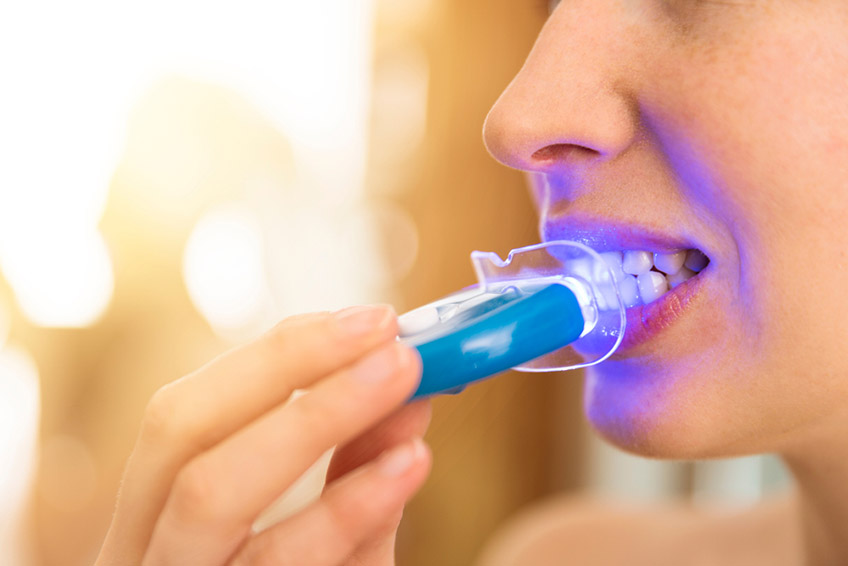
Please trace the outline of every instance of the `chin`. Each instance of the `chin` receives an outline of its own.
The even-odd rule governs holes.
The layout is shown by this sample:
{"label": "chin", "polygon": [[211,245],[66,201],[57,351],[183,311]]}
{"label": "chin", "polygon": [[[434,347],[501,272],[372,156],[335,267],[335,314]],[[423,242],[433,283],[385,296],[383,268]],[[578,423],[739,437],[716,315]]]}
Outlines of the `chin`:
{"label": "chin", "polygon": [[733,419],[721,409],[727,405],[721,400],[722,388],[711,388],[715,376],[696,369],[689,371],[676,365],[674,370],[632,360],[618,361],[609,360],[587,370],[584,397],[584,406],[587,417],[594,429],[607,441],[625,451],[639,456],[662,459],[699,459],[740,455],[746,451],[739,444],[739,438],[731,438],[740,431],[732,428]]}

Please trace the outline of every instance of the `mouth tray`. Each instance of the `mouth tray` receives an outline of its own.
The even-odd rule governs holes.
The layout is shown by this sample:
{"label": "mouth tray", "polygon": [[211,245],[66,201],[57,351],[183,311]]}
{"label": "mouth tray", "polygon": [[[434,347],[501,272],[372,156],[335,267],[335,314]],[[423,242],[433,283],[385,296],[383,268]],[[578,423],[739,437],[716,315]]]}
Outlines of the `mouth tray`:
{"label": "mouth tray", "polygon": [[439,393],[458,393],[468,384],[510,369],[528,372],[562,371],[594,365],[609,357],[619,345],[624,335],[626,316],[612,270],[595,251],[577,242],[553,241],[513,250],[504,261],[493,252],[472,252],[471,258],[478,280],[477,285],[409,312],[400,317],[401,340],[417,349],[423,361],[423,376],[413,399]]}

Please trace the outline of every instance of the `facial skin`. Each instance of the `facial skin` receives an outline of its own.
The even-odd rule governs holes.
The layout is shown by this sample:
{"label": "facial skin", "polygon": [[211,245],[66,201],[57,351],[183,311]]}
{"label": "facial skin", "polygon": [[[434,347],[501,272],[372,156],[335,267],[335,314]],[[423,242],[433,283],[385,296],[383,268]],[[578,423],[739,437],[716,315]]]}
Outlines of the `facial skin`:
{"label": "facial skin", "polygon": [[602,435],[625,450],[658,457],[699,458],[766,452],[801,453],[811,441],[848,422],[848,83],[848,1],[761,0],[716,2],[692,0],[564,0],[549,18],[525,64],[488,115],[484,135],[489,152],[506,165],[531,172],[544,239],[568,238],[574,225],[626,225],[679,238],[706,252],[711,261],[699,295],[687,306],[685,314],[646,343],[596,367],[587,376],[585,400],[587,416]]}

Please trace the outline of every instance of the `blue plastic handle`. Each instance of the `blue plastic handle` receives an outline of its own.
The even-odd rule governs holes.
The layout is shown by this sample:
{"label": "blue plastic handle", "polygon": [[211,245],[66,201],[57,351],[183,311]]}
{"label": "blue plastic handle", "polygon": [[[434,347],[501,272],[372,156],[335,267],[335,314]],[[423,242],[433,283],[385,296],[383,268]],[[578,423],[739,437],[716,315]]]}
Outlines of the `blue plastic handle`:
{"label": "blue plastic handle", "polygon": [[415,346],[423,360],[423,373],[419,386],[411,399],[429,396],[437,393],[455,393],[468,384],[507,370],[561,348],[578,339],[585,328],[579,301],[569,288],[560,284],[552,284],[529,294],[518,294],[513,297],[499,296],[474,307],[473,315],[466,318],[447,332]]}

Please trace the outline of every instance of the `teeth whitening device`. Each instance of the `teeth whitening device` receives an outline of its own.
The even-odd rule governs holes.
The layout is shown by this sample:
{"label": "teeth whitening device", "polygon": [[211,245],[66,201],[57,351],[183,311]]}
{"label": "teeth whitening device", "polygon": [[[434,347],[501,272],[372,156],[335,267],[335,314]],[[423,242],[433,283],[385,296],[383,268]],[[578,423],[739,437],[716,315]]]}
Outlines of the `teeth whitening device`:
{"label": "teeth whitening device", "polygon": [[472,252],[471,258],[478,280],[477,285],[399,316],[401,340],[417,349],[423,361],[423,374],[413,399],[441,393],[459,393],[468,384],[510,369],[528,372],[562,371],[595,365],[608,358],[618,347],[624,335],[626,318],[614,271],[595,251],[577,242],[554,241],[512,250],[505,261],[492,252]]}

